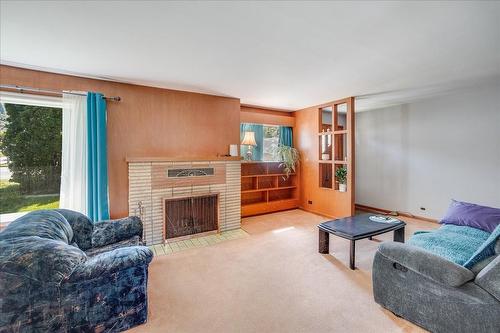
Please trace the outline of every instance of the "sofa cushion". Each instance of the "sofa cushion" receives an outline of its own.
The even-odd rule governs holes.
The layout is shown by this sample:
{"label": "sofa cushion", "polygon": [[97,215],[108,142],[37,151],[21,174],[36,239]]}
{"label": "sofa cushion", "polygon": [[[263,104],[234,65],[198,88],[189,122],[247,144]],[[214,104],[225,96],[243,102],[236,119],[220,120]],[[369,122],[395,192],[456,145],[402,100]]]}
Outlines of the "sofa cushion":
{"label": "sofa cushion", "polygon": [[470,227],[451,225],[442,225],[439,229],[428,232],[417,232],[408,240],[408,244],[422,248],[434,254],[445,258],[459,265],[466,263],[488,238],[490,234],[482,230]]}
{"label": "sofa cushion", "polygon": [[131,237],[121,241],[100,247],[92,247],[92,248],[85,251],[86,255],[90,257],[106,252],[111,251],[118,248],[136,246],[140,246],[144,245],[140,237],[136,235],[136,236]]}
{"label": "sofa cushion", "polygon": [[64,217],[64,216],[57,212],[52,210],[41,210],[31,212],[17,219],[8,225],[0,234],[0,240],[15,238],[20,237],[37,236],[43,238],[61,241],[67,244],[72,243],[73,232],[71,227]]}
{"label": "sofa cushion", "polygon": [[67,244],[61,241],[33,236],[19,237],[0,240],[0,271],[21,277],[32,279],[39,281],[59,283],[64,279],[70,276],[74,269],[80,264],[86,261],[87,257],[84,252],[73,246]]}
{"label": "sofa cushion", "polygon": [[85,215],[81,213],[74,211],[66,209],[56,209],[57,212],[64,216],[70,225],[73,231],[73,240],[77,245],[80,249],[85,250],[92,248],[92,242],[93,222]]}
{"label": "sofa cushion", "polygon": [[449,224],[472,227],[486,231],[490,233],[500,224],[500,209],[464,202],[453,200],[452,201],[445,215],[441,220],[440,223],[445,224]]}
{"label": "sofa cushion", "polygon": [[121,241],[136,236],[142,236],[142,222],[140,218],[136,216],[131,216],[119,219],[101,221],[94,223],[94,228],[92,236],[92,247],[101,247]]}
{"label": "sofa cushion", "polygon": [[473,253],[469,259],[464,263],[464,267],[469,268],[473,267],[476,264],[486,259],[495,255],[496,253],[495,249],[497,242],[500,237],[500,225],[496,227],[496,228],[477,250]]}

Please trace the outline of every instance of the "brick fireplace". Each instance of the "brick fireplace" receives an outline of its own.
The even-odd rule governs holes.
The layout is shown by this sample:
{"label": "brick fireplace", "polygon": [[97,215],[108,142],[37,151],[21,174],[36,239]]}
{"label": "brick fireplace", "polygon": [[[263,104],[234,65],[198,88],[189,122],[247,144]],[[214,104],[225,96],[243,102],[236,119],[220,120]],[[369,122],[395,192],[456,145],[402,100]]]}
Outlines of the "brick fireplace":
{"label": "brick fireplace", "polygon": [[197,159],[141,158],[127,158],[129,179],[129,215],[141,215],[144,226],[144,238],[149,245],[162,243],[173,238],[200,233],[225,231],[239,228],[241,219],[240,193],[241,185],[241,166],[239,158],[225,158]]}

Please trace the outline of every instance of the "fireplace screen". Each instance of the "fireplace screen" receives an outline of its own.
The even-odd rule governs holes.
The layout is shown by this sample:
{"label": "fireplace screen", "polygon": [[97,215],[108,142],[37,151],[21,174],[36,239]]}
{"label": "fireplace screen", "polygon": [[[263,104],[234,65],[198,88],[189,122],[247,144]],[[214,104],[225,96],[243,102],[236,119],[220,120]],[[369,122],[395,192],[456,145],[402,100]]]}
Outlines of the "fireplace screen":
{"label": "fireplace screen", "polygon": [[196,196],[185,198],[181,198],[165,199],[165,238],[167,239],[216,230],[218,229],[218,195],[210,195]]}

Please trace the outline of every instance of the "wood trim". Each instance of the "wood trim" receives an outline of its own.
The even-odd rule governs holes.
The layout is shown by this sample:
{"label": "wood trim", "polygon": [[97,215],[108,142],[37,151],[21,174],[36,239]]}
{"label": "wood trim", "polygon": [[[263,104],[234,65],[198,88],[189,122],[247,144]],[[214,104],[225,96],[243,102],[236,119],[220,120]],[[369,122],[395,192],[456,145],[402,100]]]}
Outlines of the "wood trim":
{"label": "wood trim", "polygon": [[294,110],[288,110],[276,108],[264,107],[255,105],[245,104],[241,104],[241,112],[258,112],[276,115],[287,116],[294,117]]}
{"label": "wood trim", "polygon": [[310,209],[307,209],[301,206],[297,208],[300,209],[306,212],[312,213],[316,215],[318,215],[325,218],[332,219],[338,219],[338,217],[332,215],[326,214],[322,212]]}
{"label": "wood trim", "polygon": [[295,127],[295,118],[294,114],[290,112],[278,111],[267,109],[257,108],[244,106],[240,106],[240,123],[253,123],[269,125],[282,126],[286,126]]}
{"label": "wood trim", "polygon": [[[355,204],[355,208],[358,210],[366,211],[371,212],[382,214],[389,214],[394,211],[381,208],[378,208],[359,204]],[[412,218],[428,222],[439,223],[438,220],[420,216],[411,214],[410,213],[395,211],[399,214],[398,215]]]}
{"label": "wood trim", "polygon": [[350,97],[346,99],[347,103],[347,109],[348,111],[346,116],[347,130],[347,165],[348,169],[347,182],[350,189],[348,187],[348,191],[350,194],[351,216],[355,214],[355,153],[355,101],[354,97]]}

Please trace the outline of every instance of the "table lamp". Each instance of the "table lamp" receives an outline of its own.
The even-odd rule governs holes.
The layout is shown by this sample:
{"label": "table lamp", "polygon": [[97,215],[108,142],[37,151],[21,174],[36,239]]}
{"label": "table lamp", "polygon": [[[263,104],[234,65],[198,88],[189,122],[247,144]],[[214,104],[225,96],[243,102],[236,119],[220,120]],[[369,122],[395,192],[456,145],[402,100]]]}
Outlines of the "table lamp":
{"label": "table lamp", "polygon": [[251,160],[252,154],[252,148],[253,146],[257,146],[255,138],[255,132],[251,131],[245,131],[244,133],[244,137],[241,143],[242,145],[246,145],[248,146],[248,150],[246,153],[246,158],[247,160]]}

